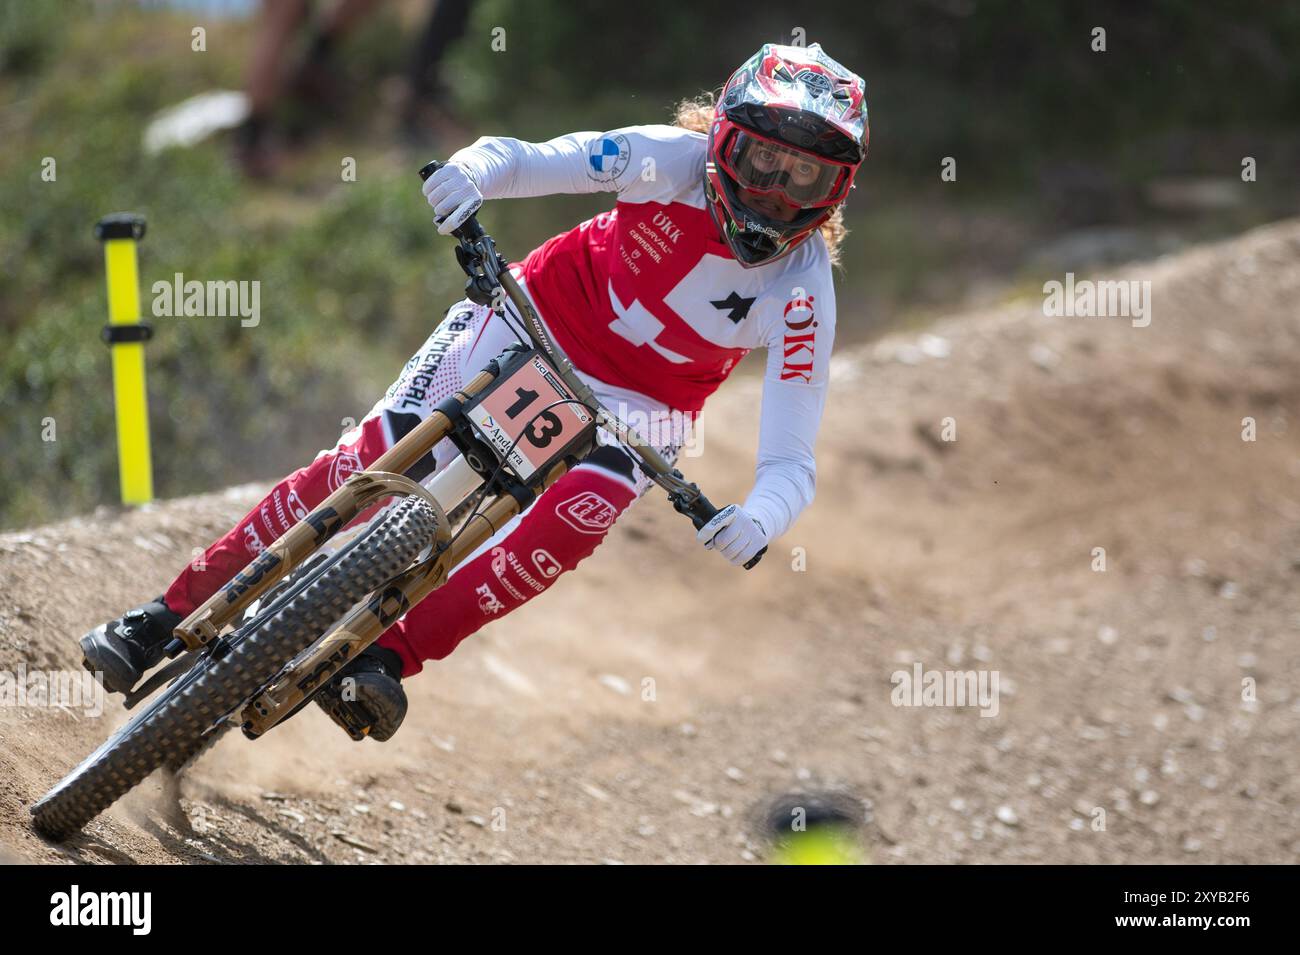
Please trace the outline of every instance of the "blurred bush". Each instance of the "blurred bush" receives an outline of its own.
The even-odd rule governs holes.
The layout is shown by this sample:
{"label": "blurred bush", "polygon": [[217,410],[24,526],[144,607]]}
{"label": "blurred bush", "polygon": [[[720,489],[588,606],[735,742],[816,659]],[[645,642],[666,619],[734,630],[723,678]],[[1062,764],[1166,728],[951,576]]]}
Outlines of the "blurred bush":
{"label": "blurred bush", "polygon": [[[141,248],[142,301],[148,312],[151,283],[173,277],[261,281],[261,325],[245,330],[236,318],[160,318],[147,356],[158,488],[169,497],[285,472],[337,438],[343,416],[360,417],[460,291],[448,243],[433,232],[412,171],[431,155],[448,153],[461,143],[403,149],[391,114],[409,43],[427,7],[417,0],[392,0],[340,49],[346,91],[302,145],[288,171],[271,186],[246,182],[232,163],[228,138],[147,158],[139,148],[144,127],[156,111],[210,88],[240,88],[254,24],[151,3],[0,0],[0,385],[0,526],[26,525],[117,499],[108,354],[97,336],[106,314],[101,253],[90,226],[107,211],[145,213],[151,229]],[[1256,155],[1262,179],[1246,207],[1226,214],[1207,230],[1235,228],[1297,210],[1300,6],[1274,3],[1222,6],[1180,2],[1056,4],[985,0],[837,4],[799,9],[771,2],[628,5],[599,0],[481,0],[444,73],[459,111],[475,131],[541,138],[568,131],[669,120],[672,102],[718,85],[763,40],[787,41],[795,27],[867,76],[873,138],[869,163],[848,211],[851,228],[841,307],[846,332],[882,326],[881,314],[959,295],[967,276],[1014,273],[1024,252],[1054,232],[1097,221],[1152,222],[1133,188],[1155,174],[1192,173],[1236,177],[1241,155]],[[484,219],[513,256],[609,204],[609,197],[558,197],[489,209]],[[958,157],[959,182],[940,185],[939,159]],[[207,53],[190,51],[190,29],[207,27]],[[1092,27],[1107,28],[1107,54],[1090,50]],[[341,181],[340,160],[357,159],[357,182]],[[56,422],[58,441],[41,441],[42,421]],[[58,163],[55,182],[40,178],[46,156]],[[504,28],[505,51],[491,45]]]}

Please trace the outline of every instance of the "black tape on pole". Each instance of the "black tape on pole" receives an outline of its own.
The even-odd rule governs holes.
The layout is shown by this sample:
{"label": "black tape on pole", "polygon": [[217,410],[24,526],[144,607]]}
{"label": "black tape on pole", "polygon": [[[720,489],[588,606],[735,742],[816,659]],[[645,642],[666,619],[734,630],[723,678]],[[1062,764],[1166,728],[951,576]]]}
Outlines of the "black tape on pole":
{"label": "black tape on pole", "polygon": [[153,337],[153,326],[147,323],[142,322],[133,324],[110,324],[103,327],[101,331],[101,338],[108,346],[123,343],[138,343],[147,341]]}
{"label": "black tape on pole", "polygon": [[133,239],[138,241],[144,237],[146,229],[146,220],[142,215],[131,213],[115,213],[103,217],[95,224],[94,231],[95,237],[101,241],[113,239]]}

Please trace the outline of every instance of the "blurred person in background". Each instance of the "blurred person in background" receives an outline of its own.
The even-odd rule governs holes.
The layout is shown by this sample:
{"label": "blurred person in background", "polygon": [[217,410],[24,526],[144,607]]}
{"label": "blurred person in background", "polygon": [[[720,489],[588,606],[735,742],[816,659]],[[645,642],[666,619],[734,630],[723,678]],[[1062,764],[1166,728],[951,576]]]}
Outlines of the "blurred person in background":
{"label": "blurred person in background", "polygon": [[[236,155],[245,173],[254,178],[269,178],[278,165],[278,152],[270,133],[275,108],[287,91],[313,109],[327,109],[335,94],[331,68],[333,51],[340,38],[370,12],[380,0],[337,0],[311,23],[312,6],[309,0],[263,0],[257,35],[250,62],[247,86],[249,116],[236,131]],[[303,49],[294,66],[286,67],[290,49],[300,33],[305,33]]]}
{"label": "blurred person in background", "polygon": [[[274,175],[281,155],[273,129],[276,108],[287,96],[302,106],[305,120],[314,124],[334,110],[342,95],[335,57],[338,43],[373,11],[382,0],[339,0],[322,8],[315,16],[311,0],[263,0],[258,32],[249,67],[247,89],[249,116],[236,131],[236,156],[246,175],[263,180]],[[465,33],[471,0],[435,0],[409,62],[402,126],[409,138],[420,140],[430,133],[446,136],[459,134],[461,128],[444,102],[445,94],[438,77],[442,57],[451,43]],[[296,57],[290,53],[296,41],[302,42]]]}
{"label": "blurred person in background", "polygon": [[441,66],[444,55],[451,44],[464,35],[468,24],[471,0],[436,0],[409,60],[405,97],[401,118],[402,131],[407,140],[415,144],[463,140],[468,134],[466,126],[450,105],[451,98],[441,77]]}

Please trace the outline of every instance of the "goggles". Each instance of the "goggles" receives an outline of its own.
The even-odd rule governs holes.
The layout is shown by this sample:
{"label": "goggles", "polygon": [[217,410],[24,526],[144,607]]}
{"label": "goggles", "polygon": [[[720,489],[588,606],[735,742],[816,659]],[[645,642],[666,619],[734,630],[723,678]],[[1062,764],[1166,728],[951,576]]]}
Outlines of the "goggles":
{"label": "goggles", "polygon": [[851,181],[852,165],[834,162],[788,146],[738,131],[726,145],[721,155],[722,164],[741,186],[759,193],[777,193],[790,204],[803,208],[831,205],[842,201],[847,195]]}

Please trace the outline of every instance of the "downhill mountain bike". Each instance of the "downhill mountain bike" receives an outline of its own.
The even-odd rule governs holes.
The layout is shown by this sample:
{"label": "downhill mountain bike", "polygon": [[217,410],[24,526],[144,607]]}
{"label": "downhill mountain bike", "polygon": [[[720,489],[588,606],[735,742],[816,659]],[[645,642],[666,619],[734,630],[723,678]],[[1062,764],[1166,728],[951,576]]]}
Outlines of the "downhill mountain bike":
{"label": "downhill mountain bike", "polygon": [[[255,740],[307,704],[316,692],[408,610],[445,582],[452,570],[594,448],[598,427],[613,435],[676,508],[700,529],[718,513],[703,494],[632,428],[603,406],[555,344],[475,215],[453,232],[469,299],[503,313],[509,300],[525,334],[366,469],[354,474],[177,626],[164,663],[125,701],[132,708],[166,685],[144,708],[30,808],[37,830],[54,839],[68,838],[158,768],[179,771],[234,725]],[[460,455],[423,485],[403,474],[446,437],[454,443]],[[356,740],[366,729],[331,711],[331,715]],[[358,530],[344,531],[358,516],[389,501]],[[436,160],[420,170],[424,179],[442,165]]]}

